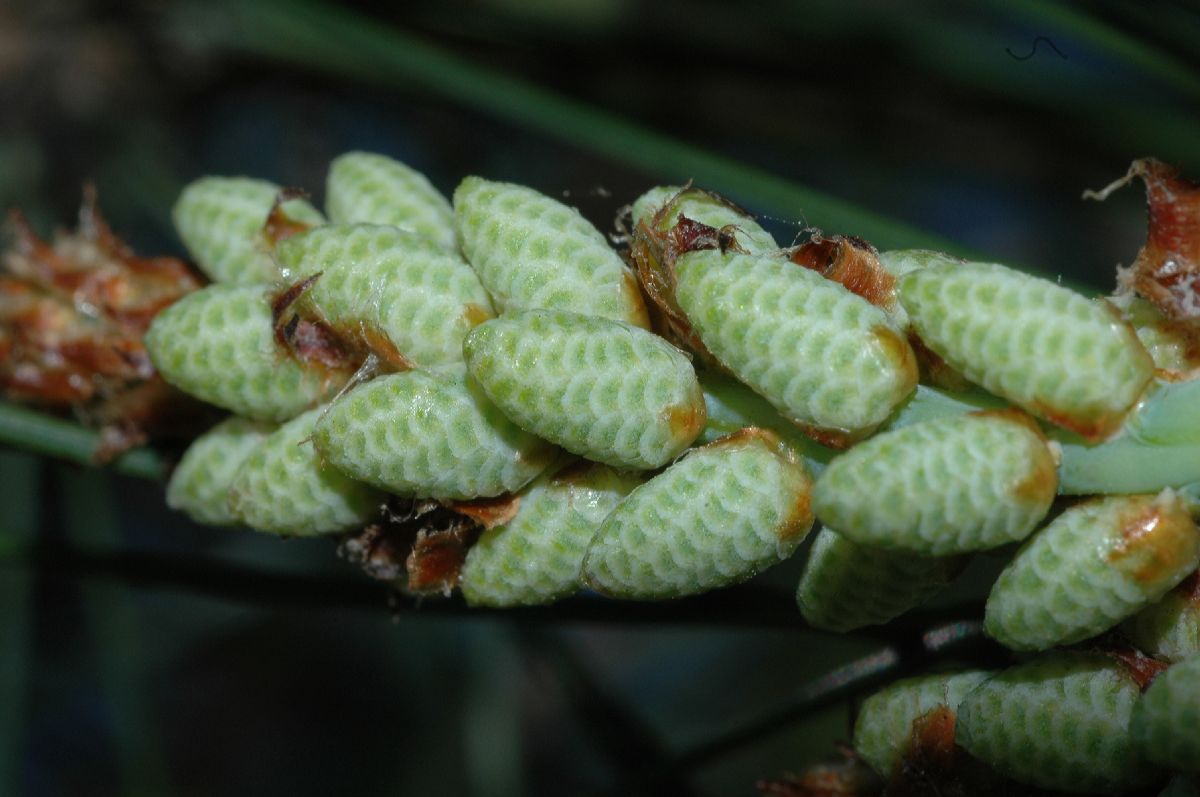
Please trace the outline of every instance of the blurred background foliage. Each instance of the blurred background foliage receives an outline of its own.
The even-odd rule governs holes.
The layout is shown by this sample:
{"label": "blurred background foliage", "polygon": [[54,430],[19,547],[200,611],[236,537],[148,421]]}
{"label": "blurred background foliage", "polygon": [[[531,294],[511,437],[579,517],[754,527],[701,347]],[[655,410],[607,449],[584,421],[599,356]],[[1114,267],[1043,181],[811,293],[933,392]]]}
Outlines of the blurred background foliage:
{"label": "blurred background foliage", "polygon": [[[77,0],[6,0],[0,7],[0,207],[21,206],[43,233],[72,220],[84,181],[93,180],[114,228],[142,253],[181,252],[168,213],[179,188],[202,174],[248,174],[306,188],[320,200],[327,163],[348,148],[381,151],[422,170],[447,194],[467,173],[521,182],[574,204],[605,230],[620,208],[654,183],[688,180],[728,194],[756,213],[786,242],[808,225],[869,238],[882,247],[925,245],[1014,264],[1103,290],[1141,244],[1145,222],[1140,188],[1121,192],[1104,204],[1080,201],[1080,192],[1113,181],[1136,156],[1155,155],[1200,177],[1200,13],[1188,3],[878,2],[543,0],[324,4],[313,0],[88,2]],[[789,704],[805,681],[877,650],[878,640],[805,632],[747,614],[745,623],[635,624],[636,604],[597,622],[514,621],[503,615],[390,614],[382,589],[356,601],[325,602],[321,584],[373,590],[322,541],[279,541],[242,531],[199,528],[164,509],[160,485],[0,449],[0,795],[588,794],[751,794],[755,779],[801,769],[847,738],[853,700],[842,700],[711,755],[676,757]],[[153,571],[154,556],[193,557],[252,569],[236,591],[211,572],[184,584]],[[789,602],[797,561],[763,578],[762,590]],[[944,603],[978,595],[995,563],[983,562]],[[88,573],[105,556],[144,556],[137,579],[118,566]],[[281,595],[268,575],[307,578]]]}

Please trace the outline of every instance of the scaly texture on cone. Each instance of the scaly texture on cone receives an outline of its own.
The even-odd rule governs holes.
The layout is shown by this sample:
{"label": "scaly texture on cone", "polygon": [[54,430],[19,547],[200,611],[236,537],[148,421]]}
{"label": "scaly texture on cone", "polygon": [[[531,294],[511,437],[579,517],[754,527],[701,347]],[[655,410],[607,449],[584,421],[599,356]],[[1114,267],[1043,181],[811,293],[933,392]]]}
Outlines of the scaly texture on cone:
{"label": "scaly texture on cone", "polygon": [[1114,793],[1162,780],[1162,773],[1143,759],[1130,733],[1130,719],[1141,692],[1138,683],[1117,659],[1101,653],[1052,653],[1004,671],[978,686],[964,697],[958,708],[957,741],[970,753],[1016,781],[1073,792]]}
{"label": "scaly texture on cone", "polygon": [[489,181],[478,177],[467,177],[453,195],[457,226],[464,256],[476,270],[499,312],[527,309],[551,309],[600,316],[646,328],[650,321],[636,279],[599,231],[576,210],[523,186]]}
{"label": "scaly texture on cone", "polygon": [[229,494],[240,466],[276,427],[272,424],[232,416],[193,440],[172,474],[166,489],[166,504],[173,509],[184,512],[196,522],[211,525],[232,525],[240,522],[229,507]]}
{"label": "scaly texture on cone", "polygon": [[742,381],[769,400],[785,416],[834,440],[860,437],[878,426],[917,385],[917,368],[914,353],[883,310],[814,272],[776,258],[704,250],[685,253],[675,261],[676,299],[705,347]]}
{"label": "scaly texture on cone", "polygon": [[243,416],[261,420],[284,421],[330,397],[349,378],[349,369],[300,358],[277,341],[269,289],[263,286],[215,284],[190,294],[157,315],[145,337],[145,344],[154,365],[167,382],[200,399]]}
{"label": "scaly texture on cone", "polygon": [[491,400],[522,428],[581,456],[620,468],[655,469],[674,459],[697,437],[705,422],[705,401],[688,357],[656,335],[624,322],[560,311],[533,310],[508,313],[473,329],[462,344],[468,369]]}
{"label": "scaly texture on cone", "polygon": [[237,518],[252,528],[285,536],[311,536],[340,532],[362,525],[379,512],[385,496],[370,487],[349,477],[323,459],[311,442],[313,430],[324,409],[319,407],[292,419],[270,435],[245,460],[235,475],[229,498],[230,509]]}
{"label": "scaly texture on cone", "polygon": [[933,710],[943,707],[955,712],[964,696],[995,673],[982,670],[969,670],[960,672],[926,675],[900,680],[871,695],[863,702],[855,722],[853,736],[853,748],[885,779],[891,776],[912,742],[915,721]]}
{"label": "scaly texture on cone", "polygon": [[691,451],[659,475],[633,491],[608,515],[589,548],[582,572],[585,584],[609,596],[633,599],[662,599],[694,594],[742,581],[788,557],[812,527],[809,475],[800,460],[772,433],[758,429],[748,429]]}
{"label": "scaly texture on cone", "polygon": [[1159,601],[1143,609],[1123,623],[1121,628],[1137,648],[1149,655],[1176,662],[1200,653],[1200,570],[1186,578]]}
{"label": "scaly texture on cone", "polygon": [[333,329],[340,338],[354,340],[384,357],[385,361],[428,367],[462,361],[462,340],[469,330],[494,316],[490,299],[472,268],[459,255],[430,246],[418,235],[383,225],[332,225],[325,226],[286,239],[277,246],[278,258],[298,277],[316,276],[299,301],[300,313],[310,312]]}
{"label": "scaly texture on cone", "polygon": [[1025,538],[1048,512],[1057,488],[1054,458],[1034,422],[1017,410],[981,412],[915,423],[867,440],[838,457],[827,467],[814,488],[814,509],[821,521],[859,544],[906,550],[927,555],[943,555],[987,549]]}
{"label": "scaly texture on cone", "polygon": [[1034,536],[1017,553],[993,586],[986,605],[985,631],[1003,644],[1017,650],[1041,650],[1086,639],[1110,628],[1161,597],[1200,565],[1200,532],[1177,494],[1169,489],[1158,495],[1114,496],[1094,499],[1070,508]]}
{"label": "scaly texture on cone", "polygon": [[395,226],[365,223],[322,225],[277,242],[274,251],[275,258],[285,282],[294,283],[339,267],[346,261],[353,263],[369,263],[397,249],[415,250],[422,254],[436,254],[444,251],[431,241]]}
{"label": "scaly texture on cone", "polygon": [[1149,760],[1168,767],[1200,774],[1200,656],[1194,656],[1175,664],[1156,677],[1134,709],[1131,727],[1132,734],[1143,755]]}
{"label": "scaly texture on cone", "polygon": [[728,229],[737,245],[748,253],[757,254],[777,251],[779,247],[772,236],[752,216],[716,194],[695,187],[657,186],[644,193],[632,205],[632,222],[635,227],[643,223],[652,228],[655,233],[665,234],[679,222],[681,216],[720,231]]}
{"label": "scaly texture on cone", "polygon": [[[281,191],[280,187],[268,181],[244,177],[203,177],[191,183],[183,190],[172,211],[174,224],[180,237],[199,267],[214,281],[235,284],[271,283],[281,277],[269,253],[269,241],[264,235],[264,227]],[[324,224],[323,216],[305,200],[292,199],[282,203],[280,210],[287,219],[305,226]]]}
{"label": "scaly texture on cone", "polygon": [[355,151],[343,154],[331,162],[326,185],[326,210],[331,222],[338,224],[366,223],[396,226],[412,232],[434,243],[445,252],[457,252],[457,242],[453,211],[449,202],[429,181],[424,175],[401,162],[380,154]]}
{"label": "scaly texture on cone", "polygon": [[928,266],[910,273],[900,280],[900,299],[923,343],[970,380],[1038,416],[1095,440],[1116,429],[1153,376],[1154,362],[1131,329],[1110,305],[1088,299],[1056,284],[997,264],[964,263]]}
{"label": "scaly texture on cone", "polygon": [[847,632],[866,626],[883,624],[924,602],[950,583],[966,563],[961,557],[931,557],[900,550],[888,550],[858,544],[826,526],[820,530],[809,553],[796,593],[797,603],[804,618],[815,627],[830,631]]}
{"label": "scaly texture on cone", "polygon": [[619,472],[604,464],[574,461],[555,471],[544,474],[520,494],[516,515],[509,521],[487,530],[469,550],[461,575],[460,585],[466,600],[470,605],[500,607],[547,604],[574,593],[580,586],[580,569],[589,544],[603,520],[628,493],[645,480],[641,475]]}
{"label": "scaly texture on cone", "polygon": [[460,365],[381,376],[356,388],[332,403],[313,434],[316,447],[335,465],[356,478],[405,497],[465,500],[516,491],[541,473],[561,452],[555,446],[521,429],[504,415]]}

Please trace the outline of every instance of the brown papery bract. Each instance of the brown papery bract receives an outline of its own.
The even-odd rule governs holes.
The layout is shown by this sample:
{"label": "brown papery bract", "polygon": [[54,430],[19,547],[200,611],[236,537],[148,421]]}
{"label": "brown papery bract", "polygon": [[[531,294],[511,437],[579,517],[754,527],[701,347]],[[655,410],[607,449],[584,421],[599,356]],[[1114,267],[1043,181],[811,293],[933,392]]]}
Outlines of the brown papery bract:
{"label": "brown papery bract", "polygon": [[817,272],[829,280],[836,282],[875,305],[890,311],[896,306],[896,278],[881,266],[876,248],[861,238],[837,235],[827,238],[816,232],[809,241],[788,250],[788,256],[791,262]]}
{"label": "brown papery bract", "polygon": [[1148,207],[1148,228],[1146,240],[1131,268],[1118,271],[1118,283],[1123,290],[1132,290],[1155,304],[1169,320],[1200,319],[1200,186],[1179,176],[1177,169],[1153,158],[1142,158],[1133,162],[1125,176],[1099,191],[1085,191],[1083,197],[1102,200],[1137,176],[1145,183]]}
{"label": "brown papery bract", "polygon": [[204,280],[184,262],[172,257],[140,258],[113,233],[97,207],[95,190],[86,186],[77,231],[57,233],[52,244],[38,237],[19,210],[10,213],[11,246],[0,259],[0,391],[6,399],[73,413],[79,420],[101,431],[101,445],[93,455],[101,463],[152,437],[189,437],[211,422],[211,416],[195,402],[160,381],[141,340],[154,315],[186,294],[202,286]]}

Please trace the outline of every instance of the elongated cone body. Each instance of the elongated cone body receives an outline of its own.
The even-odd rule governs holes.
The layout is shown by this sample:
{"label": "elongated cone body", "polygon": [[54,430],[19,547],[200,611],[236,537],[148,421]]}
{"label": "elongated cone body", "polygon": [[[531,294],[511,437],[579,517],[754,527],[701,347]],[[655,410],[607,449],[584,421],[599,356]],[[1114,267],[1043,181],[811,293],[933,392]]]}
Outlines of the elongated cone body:
{"label": "elongated cone body", "polygon": [[1157,496],[1115,496],[1091,500],[1068,509],[1021,548],[997,580],[988,599],[985,616],[985,630],[1004,645],[1019,650],[1039,650],[1072,643],[1094,636],[1157,600],[1200,565],[1200,534],[1178,495],[1168,490]]}
{"label": "elongated cone body", "polygon": [[238,417],[232,417],[218,424],[192,442],[172,474],[166,490],[166,502],[173,509],[182,511],[197,522],[209,525],[231,525],[239,522],[228,506],[228,496],[235,477],[241,465],[275,428],[273,425]]}
{"label": "elongated cone body", "polygon": [[959,706],[956,737],[959,744],[976,757],[1017,781],[1047,788],[1086,793],[1113,793],[1161,780],[1162,774],[1144,761],[1130,735],[1130,718],[1140,693],[1138,684],[1120,662],[1104,654],[1066,652],[1050,654],[1007,670],[981,684],[965,696]]}
{"label": "elongated cone body", "polygon": [[454,252],[457,248],[453,211],[448,201],[429,181],[424,175],[401,162],[380,154],[354,151],[339,156],[331,163],[326,186],[326,208],[330,221],[337,224],[354,224],[365,223],[396,226],[412,232],[434,243],[442,250]]}
{"label": "elongated cone body", "polygon": [[632,204],[632,224],[645,223],[659,233],[666,233],[678,222],[681,216],[719,230],[733,227],[736,243],[749,253],[758,254],[777,251],[779,247],[773,238],[753,217],[714,195],[701,189],[675,186],[658,186],[646,192]]}
{"label": "elongated cone body", "polygon": [[387,346],[390,355],[417,366],[433,366],[462,361],[462,339],[471,328],[494,315],[488,296],[474,271],[459,255],[436,248],[415,234],[382,225],[329,225],[283,240],[276,250],[281,263],[299,278],[319,274],[304,296],[323,320],[343,336],[360,337],[373,348]]}
{"label": "elongated cone body", "polygon": [[378,512],[384,499],[381,493],[348,477],[323,459],[309,440],[323,408],[309,411],[284,424],[251,453],[238,470],[229,497],[229,507],[241,521],[253,528],[285,536],[309,536],[340,532],[362,525]]}
{"label": "elongated cone body", "polygon": [[900,680],[875,693],[863,702],[855,722],[853,740],[854,749],[884,778],[889,778],[906,752],[912,740],[914,721],[942,706],[954,712],[964,696],[995,673],[982,670],[969,670],[960,672],[926,675]]}
{"label": "elongated cone body", "polygon": [[499,312],[542,308],[600,316],[645,327],[650,323],[637,281],[599,231],[576,211],[527,187],[467,177],[453,195],[456,221],[464,255],[476,270]]}
{"label": "elongated cone body", "polygon": [[1133,736],[1143,755],[1149,760],[1171,768],[1192,772],[1200,772],[1200,656],[1193,657],[1175,664],[1156,677],[1134,709],[1131,728]]}
{"label": "elongated cone body", "polygon": [[575,461],[556,471],[544,474],[520,494],[517,514],[507,523],[487,530],[469,551],[462,571],[460,585],[468,604],[500,607],[545,604],[570,595],[580,587],[580,570],[589,543],[602,522],[623,497],[643,481],[640,476],[621,473],[606,465]]}
{"label": "elongated cone body", "polygon": [[241,286],[217,284],[189,294],[157,315],[145,336],[146,348],[157,370],[167,382],[204,401],[250,418],[278,421],[286,420],[323,401],[345,383],[349,371],[299,360],[276,342],[269,292],[264,286]]}
{"label": "elongated cone body", "polygon": [[1030,419],[1016,410],[980,412],[912,424],[867,440],[838,457],[826,469],[814,488],[814,508],[821,521],[859,544],[907,550],[933,556],[987,549],[1025,538],[1047,513],[1056,491],[1055,463],[1046,442]]}
{"label": "elongated cone body", "polygon": [[692,451],[624,499],[606,519],[590,545],[582,572],[585,584],[610,596],[635,599],[660,599],[695,594],[746,579],[789,556],[811,528],[813,520],[809,507],[810,480],[804,467],[776,436],[764,430],[748,429]]}
{"label": "elongated cone body", "polygon": [[408,372],[379,377],[358,387],[333,403],[316,428],[313,441],[330,462],[356,478],[402,496],[459,500],[494,496],[517,490],[541,473],[560,452],[554,446],[520,429],[492,404],[461,366],[446,366],[433,370]]}
{"label": "elongated cone body", "polygon": [[[243,177],[203,177],[189,184],[182,192],[173,209],[172,215],[177,232],[198,266],[214,281],[236,284],[271,283],[280,277],[271,258],[267,239],[263,236],[263,229],[281,187],[267,181]],[[304,225],[319,225],[325,221],[320,213],[305,200],[293,199],[283,203],[281,210],[287,218]]]}
{"label": "elongated cone body", "polygon": [[916,386],[917,370],[914,353],[884,312],[855,294],[809,270],[778,259],[761,256],[724,254],[714,249],[685,253],[676,262],[676,299],[706,347],[742,381],[769,400],[784,416],[835,438],[861,436],[879,425]]}
{"label": "elongated cone body", "polygon": [[478,326],[467,336],[463,348],[469,370],[491,400],[522,428],[584,457],[618,467],[644,469],[661,467],[679,454],[696,438],[706,421],[703,395],[688,357],[661,338],[631,325],[600,318],[556,311],[536,310],[510,313]]}
{"label": "elongated cone body", "polygon": [[922,603],[951,582],[964,563],[960,557],[931,557],[900,550],[890,550],[860,545],[827,527],[819,532],[809,553],[797,590],[797,601],[804,618],[815,627],[831,631],[846,632],[862,627],[885,623]]}
{"label": "elongated cone body", "polygon": [[1122,624],[1122,630],[1139,650],[1149,655],[1175,662],[1200,654],[1200,571],[1192,574],[1157,602],[1143,609]]}
{"label": "elongated cone body", "polygon": [[1152,378],[1154,363],[1135,334],[1110,305],[1089,300],[1056,284],[996,264],[966,263],[931,266],[911,272],[900,281],[900,298],[921,341],[969,379],[1030,412],[1092,439],[1102,437],[1116,428]]}

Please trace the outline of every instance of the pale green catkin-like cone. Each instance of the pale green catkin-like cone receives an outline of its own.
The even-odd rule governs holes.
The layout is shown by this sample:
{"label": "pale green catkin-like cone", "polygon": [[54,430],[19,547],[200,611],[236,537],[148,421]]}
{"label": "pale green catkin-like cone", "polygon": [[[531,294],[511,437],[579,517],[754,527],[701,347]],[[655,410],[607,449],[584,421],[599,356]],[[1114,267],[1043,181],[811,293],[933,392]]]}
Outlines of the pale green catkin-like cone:
{"label": "pale green catkin-like cone", "polygon": [[620,468],[655,469],[674,459],[697,437],[705,422],[705,401],[688,357],[660,337],[632,325],[602,318],[557,311],[536,310],[510,313],[474,328],[462,344],[468,368],[491,400],[522,428],[584,457]]}
{"label": "pale green catkin-like cone", "polygon": [[960,672],[931,674],[900,680],[875,693],[864,701],[856,718],[853,735],[853,747],[882,777],[889,778],[911,744],[914,721],[942,706],[954,713],[964,696],[995,673],[982,670],[970,670]]}
{"label": "pale green catkin-like cone", "polygon": [[420,236],[385,225],[327,225],[287,239],[276,248],[281,263],[300,278],[320,273],[300,301],[309,302],[324,321],[345,337],[359,336],[378,347],[382,336],[391,350],[408,362],[418,366],[432,366],[462,361],[462,339],[474,326],[494,316],[489,297],[472,268],[459,255],[429,246]]}
{"label": "pale green catkin-like cone", "polygon": [[1131,727],[1133,738],[1144,756],[1150,761],[1176,769],[1191,772],[1200,772],[1200,656],[1194,656],[1175,664],[1156,677],[1134,709]]}
{"label": "pale green catkin-like cone", "polygon": [[814,627],[831,631],[846,632],[867,626],[885,623],[924,602],[950,583],[965,563],[960,557],[929,557],[905,551],[886,550],[858,544],[827,527],[820,530],[809,553],[797,590],[797,602],[803,616]]}
{"label": "pale green catkin-like cone", "polygon": [[323,459],[309,439],[324,408],[315,408],[289,421],[272,434],[245,460],[235,476],[229,498],[230,510],[246,525],[259,530],[286,536],[311,536],[345,531],[364,524],[378,513],[385,498],[382,493],[350,478]]}
{"label": "pale green catkin-like cone", "polygon": [[367,223],[396,226],[408,230],[433,242],[441,249],[450,252],[458,251],[453,210],[448,201],[429,181],[424,175],[401,162],[380,154],[354,151],[343,154],[331,163],[326,186],[326,210],[331,222],[341,224]]}
{"label": "pale green catkin-like cone", "polygon": [[1141,693],[1137,682],[1118,660],[1103,654],[1066,652],[1050,654],[1007,670],[981,684],[964,697],[958,708],[956,741],[971,754],[1018,782],[1068,791],[1113,793],[1162,780],[1162,773],[1145,762],[1131,736],[1129,726],[1133,709]]}
{"label": "pale green catkin-like cone", "polygon": [[[719,230],[728,227],[736,227],[735,238],[738,244],[749,253],[756,254],[775,252],[780,248],[774,239],[753,217],[738,210],[703,190],[676,186],[659,186],[648,190],[632,204],[632,220],[634,227],[643,222],[660,233],[665,233],[675,226],[681,215],[688,218]],[[672,208],[660,218],[657,224],[653,224],[654,217],[668,202],[672,202]]]}
{"label": "pale green catkin-like cone", "polygon": [[348,371],[304,363],[277,344],[273,323],[270,290],[264,286],[213,285],[189,294],[156,315],[143,341],[155,367],[168,383],[204,401],[253,419],[284,421],[325,400],[344,384],[349,375]]}
{"label": "pale green catkin-like cone", "polygon": [[1056,493],[1055,463],[1048,446],[1031,420],[1016,410],[981,412],[916,423],[879,435],[850,449],[829,464],[814,488],[814,510],[822,522],[859,544],[898,549],[936,556],[987,549],[1025,538],[1046,514]]}
{"label": "pale green catkin-like cone", "polygon": [[556,471],[544,474],[520,494],[517,514],[507,523],[487,530],[469,550],[461,574],[460,584],[464,597],[470,605],[500,607],[547,604],[574,593],[580,586],[580,570],[588,545],[602,522],[623,497],[645,480],[639,475],[619,472],[606,465],[577,460]]}
{"label": "pale green catkin-like cone", "polygon": [[917,385],[917,367],[914,353],[884,311],[815,272],[779,259],[706,250],[686,253],[676,261],[676,299],[706,347],[742,381],[769,400],[786,418],[838,437],[861,436],[878,426]]}
{"label": "pale green catkin-like cone", "polygon": [[555,446],[520,429],[494,405],[460,365],[381,376],[355,388],[333,403],[314,431],[314,442],[329,461],[356,478],[402,496],[464,500],[516,491],[541,473],[561,452]]}
{"label": "pale green catkin-like cone", "polygon": [[606,519],[590,545],[583,567],[583,583],[604,594],[627,599],[663,599],[695,594],[748,579],[764,569],[787,558],[812,527],[813,519],[809,507],[810,479],[803,465],[778,437],[765,430],[749,429],[700,448],[693,449],[668,469],[634,491],[620,503]]}
{"label": "pale green catkin-like cone", "polygon": [[454,195],[456,221],[463,253],[476,270],[499,312],[527,309],[552,309],[605,317],[647,328],[650,322],[637,280],[599,231],[576,211],[527,187],[469,177],[460,184]]}
{"label": "pale green catkin-like cone", "polygon": [[1175,492],[1168,490],[1159,495],[1117,496],[1093,499],[1070,508],[1032,538],[1020,550],[998,578],[988,598],[985,615],[985,631],[1007,647],[1020,650],[1042,650],[1087,639],[1111,627],[1160,598],[1200,565],[1200,532]]}
{"label": "pale green catkin-like cone", "polygon": [[1032,413],[1090,438],[1100,438],[1116,428],[1152,378],[1154,362],[1129,326],[1110,305],[1088,299],[1053,283],[995,264],[965,263],[928,266],[911,272],[900,280],[899,297],[922,341],[967,378]]}
{"label": "pale green catkin-like cone", "polygon": [[1156,603],[1146,607],[1123,623],[1121,629],[1139,650],[1149,655],[1175,662],[1200,654],[1200,573],[1194,573]]}
{"label": "pale green catkin-like cone", "polygon": [[209,525],[234,525],[239,520],[228,508],[228,496],[233,481],[240,466],[274,429],[274,425],[233,416],[218,424],[191,443],[173,472],[166,488],[166,502],[170,508],[184,512],[196,522]]}
{"label": "pale green catkin-like cone", "polygon": [[[236,284],[270,283],[278,279],[279,275],[262,229],[281,188],[268,181],[244,177],[205,177],[192,182],[184,189],[173,208],[172,215],[177,232],[198,266],[214,281]],[[316,226],[325,222],[323,216],[305,200],[295,199],[283,203],[281,210],[290,220]]]}

